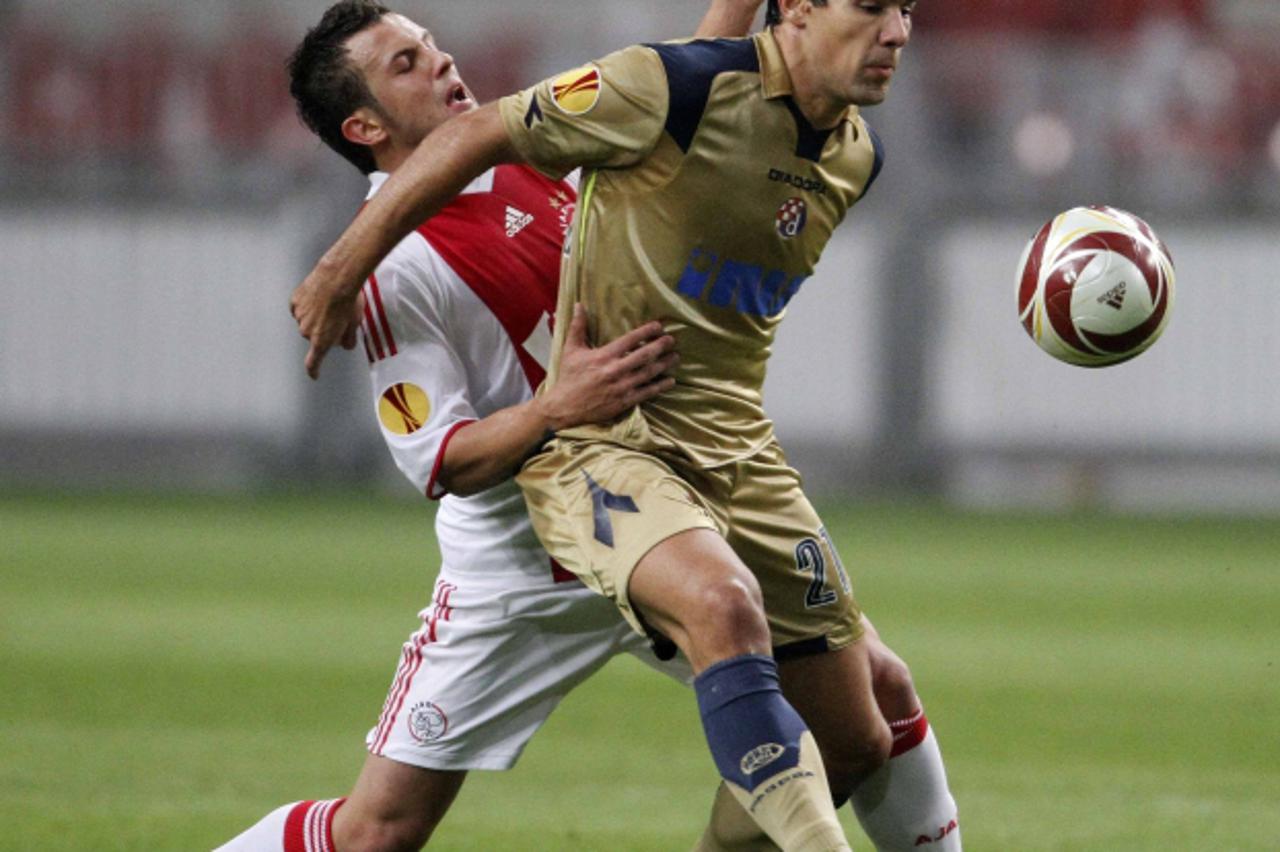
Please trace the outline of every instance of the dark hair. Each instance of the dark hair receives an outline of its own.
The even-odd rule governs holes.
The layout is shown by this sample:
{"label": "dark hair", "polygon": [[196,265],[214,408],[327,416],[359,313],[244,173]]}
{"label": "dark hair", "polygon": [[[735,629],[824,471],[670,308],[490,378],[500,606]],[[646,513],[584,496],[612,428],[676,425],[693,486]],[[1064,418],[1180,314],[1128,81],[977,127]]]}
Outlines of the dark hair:
{"label": "dark hair", "polygon": [[[773,26],[781,23],[781,15],[778,0],[768,0],[766,11],[765,22],[765,26]],[[825,6],[828,0],[812,0],[814,6]]]}
{"label": "dark hair", "polygon": [[377,103],[361,73],[350,65],[346,44],[348,40],[390,12],[388,8],[372,0],[342,0],[329,8],[315,27],[309,30],[288,61],[291,93],[301,119],[323,142],[366,174],[377,169],[371,148],[347,140],[342,133],[342,123],[361,107],[377,108]]}

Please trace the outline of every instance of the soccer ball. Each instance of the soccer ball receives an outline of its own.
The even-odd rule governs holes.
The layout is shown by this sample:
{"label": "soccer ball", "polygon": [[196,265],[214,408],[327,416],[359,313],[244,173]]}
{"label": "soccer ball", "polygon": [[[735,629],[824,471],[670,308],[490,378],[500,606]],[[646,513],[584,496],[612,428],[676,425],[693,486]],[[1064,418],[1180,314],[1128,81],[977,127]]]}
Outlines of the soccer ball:
{"label": "soccer ball", "polygon": [[1018,312],[1023,327],[1042,350],[1067,363],[1089,367],[1109,366],[1131,359],[1153,345],[1168,323],[1174,299],[1174,267],[1168,249],[1147,223],[1132,214],[1105,205],[1070,209],[1047,222],[1027,244],[1018,267]]}

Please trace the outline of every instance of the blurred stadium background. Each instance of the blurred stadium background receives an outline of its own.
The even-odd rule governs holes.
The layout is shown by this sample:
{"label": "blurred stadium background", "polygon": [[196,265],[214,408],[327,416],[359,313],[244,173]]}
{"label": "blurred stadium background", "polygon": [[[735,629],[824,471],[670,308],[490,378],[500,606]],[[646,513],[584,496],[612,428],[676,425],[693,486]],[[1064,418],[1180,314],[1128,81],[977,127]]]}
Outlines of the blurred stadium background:
{"label": "blurred stadium background", "polygon": [[[782,329],[766,394],[781,437],[858,565],[860,593],[925,683],[977,849],[1269,849],[1278,835],[1274,681],[1280,517],[1280,5],[1273,0],[922,0],[916,35],[889,103],[868,113],[889,148],[883,177],[845,224]],[[197,849],[290,797],[338,794],[360,762],[353,734],[368,724],[411,620],[433,564],[420,502],[391,467],[371,416],[363,358],[331,355],[320,383],[307,382],[286,298],[363,199],[365,181],[300,128],[287,94],[282,61],[325,1],[0,0],[0,470],[0,803],[0,849]],[[659,849],[696,830],[710,780],[687,701],[675,690],[676,718],[641,698],[666,687],[624,666],[574,697],[516,780],[480,779],[465,793],[443,849]],[[1088,202],[1120,205],[1148,219],[1167,241],[1179,270],[1178,304],[1165,337],[1137,361],[1100,372],[1064,366],[1039,352],[1015,322],[1014,267],[1025,240],[1056,211]],[[700,0],[409,0],[397,5],[432,28],[483,100],[621,46],[690,33],[704,10]],[[632,697],[634,759],[624,773],[609,750],[610,688]],[[654,807],[673,809],[669,827],[642,818]],[[563,803],[586,798],[600,810],[580,815]],[[510,810],[496,819],[481,803],[497,800]]]}
{"label": "blurred stadium background", "polygon": [[[818,493],[920,493],[968,503],[1276,512],[1280,507],[1280,396],[1274,392],[1280,321],[1280,5],[1266,0],[1093,0],[962,4],[925,1],[915,41],[889,104],[869,112],[890,152],[882,181],[841,231],[782,331],[767,393],[782,438]],[[0,107],[3,111],[0,241],[6,309],[0,317],[0,474],[7,483],[237,489],[286,480],[397,484],[372,422],[359,358],[333,358],[324,381],[311,386],[298,367],[303,350],[285,309],[288,293],[362,200],[364,181],[300,128],[287,94],[281,60],[326,3],[292,0],[277,3],[0,0]],[[1054,212],[1086,202],[1119,205],[1147,218],[1170,244],[1180,275],[1177,310],[1164,340],[1135,363],[1099,373],[1064,367],[1039,354],[1014,320],[1013,270],[1024,241]],[[566,2],[445,0],[402,4],[436,31],[483,100],[619,46],[691,31],[704,7],[693,0]]]}

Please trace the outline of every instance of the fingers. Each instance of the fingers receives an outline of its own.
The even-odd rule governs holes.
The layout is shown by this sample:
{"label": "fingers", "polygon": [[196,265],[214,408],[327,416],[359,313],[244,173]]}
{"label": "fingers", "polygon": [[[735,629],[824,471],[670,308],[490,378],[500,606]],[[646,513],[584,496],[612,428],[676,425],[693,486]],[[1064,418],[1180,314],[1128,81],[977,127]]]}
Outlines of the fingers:
{"label": "fingers", "polygon": [[621,356],[638,348],[653,340],[664,336],[662,324],[657,321],[651,321],[617,338],[601,348],[608,354],[612,356]]}
{"label": "fingers", "polygon": [[662,376],[656,380],[636,387],[628,396],[625,408],[629,409],[661,394],[669,390],[675,386],[676,380],[669,376]]}
{"label": "fingers", "polygon": [[342,347],[347,350],[353,350],[357,346],[359,326],[356,322],[348,326],[343,335],[341,341]]}
{"label": "fingers", "polygon": [[589,347],[587,336],[587,313],[585,307],[580,303],[575,302],[566,340],[566,348],[585,348]]}
{"label": "fingers", "polygon": [[624,411],[640,403],[659,395],[675,386],[676,379],[668,374],[679,365],[679,353],[668,352],[658,357],[644,362],[637,368],[624,373],[618,381],[618,390],[622,403],[618,412]]}
{"label": "fingers", "polygon": [[318,379],[321,365],[325,354],[326,347],[322,347],[313,341],[306,356],[304,363],[308,376],[313,380]]}
{"label": "fingers", "polygon": [[621,369],[628,372],[639,370],[651,363],[662,359],[670,354],[674,354],[675,342],[674,338],[669,335],[663,335],[638,347],[622,350],[628,353],[619,359],[619,364]]}
{"label": "fingers", "polygon": [[636,375],[641,379],[640,384],[646,384],[669,373],[677,367],[680,361],[679,353],[670,352],[639,369]]}

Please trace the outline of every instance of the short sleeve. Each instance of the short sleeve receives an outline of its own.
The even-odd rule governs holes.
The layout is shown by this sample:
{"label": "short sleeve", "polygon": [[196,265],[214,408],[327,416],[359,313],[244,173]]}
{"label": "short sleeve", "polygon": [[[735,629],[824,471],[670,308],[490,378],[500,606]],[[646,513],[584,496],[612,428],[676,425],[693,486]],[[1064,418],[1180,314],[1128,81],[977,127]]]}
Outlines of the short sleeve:
{"label": "short sleeve", "polygon": [[458,429],[479,419],[468,395],[465,367],[447,331],[448,295],[433,278],[428,263],[399,248],[382,263],[363,289],[365,308],[361,330],[370,365],[374,409],[381,432],[398,468],[426,497],[437,499],[445,494],[436,482],[448,441]]}
{"label": "short sleeve", "polygon": [[500,101],[500,112],[510,139],[522,158],[542,171],[559,179],[576,167],[604,168],[632,166],[652,150],[664,129],[668,107],[669,93],[665,70],[657,53],[649,47],[635,46],[614,53],[602,59],[544,81]]}

